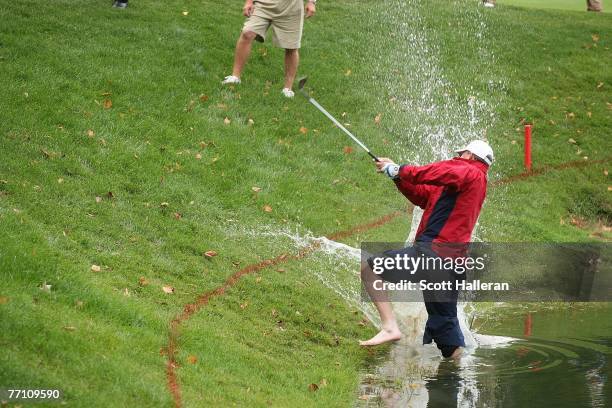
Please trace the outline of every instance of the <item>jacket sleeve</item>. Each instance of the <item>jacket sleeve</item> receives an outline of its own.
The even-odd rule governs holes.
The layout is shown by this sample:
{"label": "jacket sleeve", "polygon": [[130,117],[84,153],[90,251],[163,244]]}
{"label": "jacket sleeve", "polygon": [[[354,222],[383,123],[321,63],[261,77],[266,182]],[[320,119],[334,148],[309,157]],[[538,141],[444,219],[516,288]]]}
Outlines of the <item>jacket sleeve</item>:
{"label": "jacket sleeve", "polygon": [[396,186],[401,193],[410,201],[415,205],[425,209],[427,205],[429,199],[430,193],[435,187],[423,184],[419,185],[412,184],[407,181],[400,179],[395,180]]}
{"label": "jacket sleeve", "polygon": [[468,180],[468,170],[463,166],[458,166],[451,161],[442,161],[423,166],[415,166],[405,165],[400,168],[399,175],[400,182],[410,183],[416,185],[426,185],[443,186],[448,187],[456,191],[460,191],[466,184]]}

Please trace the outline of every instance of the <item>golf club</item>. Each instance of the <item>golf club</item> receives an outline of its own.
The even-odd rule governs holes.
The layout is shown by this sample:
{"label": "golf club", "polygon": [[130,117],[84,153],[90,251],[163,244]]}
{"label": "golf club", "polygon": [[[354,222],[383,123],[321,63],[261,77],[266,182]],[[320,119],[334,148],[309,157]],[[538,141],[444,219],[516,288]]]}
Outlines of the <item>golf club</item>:
{"label": "golf club", "polygon": [[326,116],[338,127],[343,131],[354,141],[368,153],[376,162],[380,161],[377,156],[376,156],[358,139],[338,121],[324,108],[304,90],[304,86],[307,80],[307,77],[305,77],[301,79],[300,78],[298,86],[300,91],[305,98]]}

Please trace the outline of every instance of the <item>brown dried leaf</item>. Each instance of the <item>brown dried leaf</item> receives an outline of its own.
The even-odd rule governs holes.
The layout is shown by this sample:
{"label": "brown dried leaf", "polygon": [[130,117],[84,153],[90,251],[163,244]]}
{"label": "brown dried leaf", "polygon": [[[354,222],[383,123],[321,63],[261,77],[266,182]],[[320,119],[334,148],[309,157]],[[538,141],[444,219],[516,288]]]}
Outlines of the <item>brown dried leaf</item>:
{"label": "brown dried leaf", "polygon": [[308,387],[309,391],[314,392],[316,392],[319,388],[320,387],[316,384],[314,383],[310,383]]}
{"label": "brown dried leaf", "polygon": [[241,309],[246,309],[244,308],[248,307],[248,302],[243,302],[245,303],[241,303],[240,306]]}
{"label": "brown dried leaf", "polygon": [[255,186],[253,186],[252,189],[253,192],[257,193],[263,190],[262,189],[262,188]]}
{"label": "brown dried leaf", "polygon": [[594,42],[598,42],[600,38],[601,37],[597,34],[592,34],[592,41]]}
{"label": "brown dried leaf", "polygon": [[199,97],[200,102],[202,102],[203,103],[208,101],[209,99],[209,97],[207,95],[203,94],[202,93]]}
{"label": "brown dried leaf", "polygon": [[96,203],[101,203],[103,201],[102,197],[98,196],[96,196],[95,199]]}
{"label": "brown dried leaf", "polygon": [[343,149],[344,154],[350,154],[352,153],[354,149],[350,146],[345,146]]}
{"label": "brown dried leaf", "polygon": [[346,76],[350,76],[352,74],[352,70],[350,69],[348,69],[346,70],[344,75]]}
{"label": "brown dried leaf", "polygon": [[266,213],[271,213],[273,210],[271,206],[267,204],[263,206],[263,211],[268,212]]}
{"label": "brown dried leaf", "polygon": [[195,156],[195,157],[197,160],[201,160],[202,159],[202,155],[199,153],[198,152]]}
{"label": "brown dried leaf", "polygon": [[204,253],[204,256],[207,258],[212,258],[218,255],[218,253],[217,252],[213,250],[209,250]]}
{"label": "brown dried leaf", "polygon": [[144,276],[140,276],[142,277],[139,277],[138,282],[140,286],[147,286],[149,283],[147,279]]}
{"label": "brown dried leaf", "polygon": [[175,290],[173,287],[169,286],[163,286],[162,289],[164,293],[169,294],[173,294]]}
{"label": "brown dried leaf", "polygon": [[73,326],[64,326],[63,329],[67,331],[74,331],[77,329]]}
{"label": "brown dried leaf", "polygon": [[192,355],[189,355],[187,358],[187,362],[191,364],[196,364],[198,360],[196,356]]}
{"label": "brown dried leaf", "polygon": [[112,100],[107,98],[108,99],[104,99],[103,104],[104,109],[108,109],[112,108],[113,105]]}
{"label": "brown dried leaf", "polygon": [[88,137],[93,138],[95,136],[95,132],[91,129],[88,129],[87,132],[86,131]]}
{"label": "brown dried leaf", "polygon": [[376,125],[379,125],[381,121],[382,113],[379,113],[375,116],[374,121]]}
{"label": "brown dried leaf", "polygon": [[308,130],[307,128],[302,126],[302,127],[299,128],[299,132],[303,134],[305,134],[309,131]]}
{"label": "brown dried leaf", "polygon": [[177,212],[176,212],[173,214],[174,218],[178,220],[182,218],[182,214],[181,214]]}
{"label": "brown dried leaf", "polygon": [[231,122],[231,120],[227,117],[225,117],[224,122],[225,125],[229,125]]}
{"label": "brown dried leaf", "polygon": [[93,264],[91,267],[91,271],[95,272],[99,272],[101,271],[101,267],[98,265]]}
{"label": "brown dried leaf", "polygon": [[8,303],[9,299],[9,298],[4,296],[0,296],[0,304],[4,304]]}

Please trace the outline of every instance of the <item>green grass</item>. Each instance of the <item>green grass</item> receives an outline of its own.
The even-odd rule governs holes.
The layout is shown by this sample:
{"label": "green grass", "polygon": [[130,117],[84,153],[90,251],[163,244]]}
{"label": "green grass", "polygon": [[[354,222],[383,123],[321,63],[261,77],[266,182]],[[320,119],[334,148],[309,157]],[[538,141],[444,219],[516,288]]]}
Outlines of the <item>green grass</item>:
{"label": "green grass", "polygon": [[[565,10],[580,11],[586,11],[586,1],[574,0],[499,0],[497,4],[506,5],[510,5],[522,7]],[[606,4],[604,4],[604,13],[606,10]]]}
{"label": "green grass", "polygon": [[[185,1],[179,5],[163,1],[135,2],[125,11],[112,10],[107,3],[88,1],[39,2],[30,0],[0,5],[0,85],[4,91],[0,120],[0,272],[3,280],[0,290],[0,386],[61,388],[72,406],[156,406],[172,404],[165,377],[165,358],[159,350],[166,345],[169,320],[201,293],[218,286],[239,267],[294,249],[287,240],[252,234],[263,226],[323,234],[347,228],[407,206],[391,185],[375,174],[362,152],[343,153],[350,142],[305,101],[282,99],[282,53],[268,44],[256,46],[240,87],[222,88],[218,82],[227,75],[241,22],[239,2]],[[535,123],[534,158],[536,166],[580,159],[602,159],[610,153],[610,16],[504,8],[482,14],[489,29],[484,44],[496,58],[488,60],[477,42],[459,28],[476,10],[474,2],[433,1],[419,7],[428,40],[438,45],[441,70],[464,101],[469,87],[495,102],[497,119],[488,131],[498,157],[492,180],[521,172],[520,121]],[[249,277],[195,315],[182,330],[179,340],[179,374],[185,405],[302,405],[347,406],[355,399],[357,375],[369,353],[356,347],[356,340],[371,335],[375,329],[358,324],[363,317],[315,278],[311,271],[325,272],[329,264],[315,258],[284,264],[285,274],[268,269]],[[401,62],[382,59],[402,42],[389,40],[394,29],[380,15],[380,5],[345,0],[320,4],[318,16],[306,24],[300,72],[309,74],[313,95],[352,128],[380,155],[411,157],[382,139],[396,136],[400,146],[412,146],[392,125],[410,127],[414,118],[392,103],[379,79],[396,70],[401,81],[414,81]],[[610,226],[610,194],[604,165],[556,172],[491,190],[481,221],[484,238],[495,240],[589,240],[599,221]],[[353,246],[364,240],[403,240],[408,227],[405,217],[377,230],[346,239]],[[568,221],[573,216],[584,217],[588,225],[580,229]],[[312,393],[307,386],[324,380],[328,386]],[[210,261],[201,255],[209,249],[220,253]],[[491,77],[503,80],[504,86],[490,88]],[[163,294],[163,285],[174,286],[175,294]],[[49,293],[38,288],[44,283],[52,285]],[[373,118],[383,112],[380,126]]]}

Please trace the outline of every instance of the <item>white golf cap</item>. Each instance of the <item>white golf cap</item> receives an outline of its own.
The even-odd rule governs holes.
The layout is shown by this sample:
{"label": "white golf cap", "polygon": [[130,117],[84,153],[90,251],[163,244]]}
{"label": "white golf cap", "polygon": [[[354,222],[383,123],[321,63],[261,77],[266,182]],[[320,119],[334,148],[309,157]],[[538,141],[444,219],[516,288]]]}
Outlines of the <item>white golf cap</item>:
{"label": "white golf cap", "polygon": [[468,151],[472,153],[485,163],[490,166],[494,161],[494,157],[493,150],[487,142],[480,140],[473,140],[464,148],[455,151],[460,154],[466,151]]}

